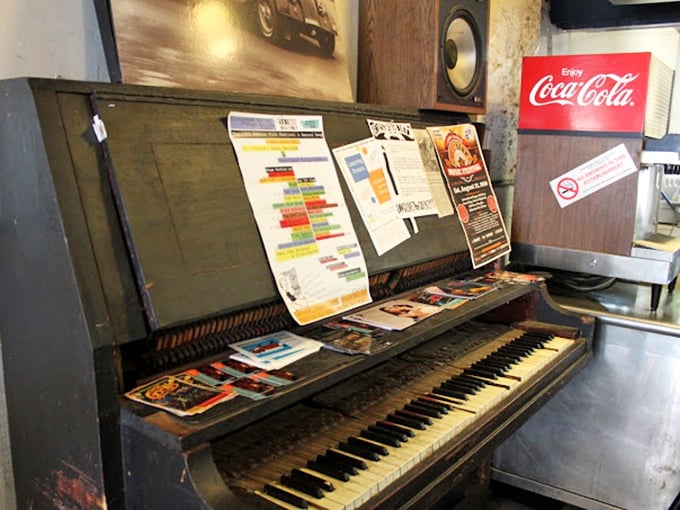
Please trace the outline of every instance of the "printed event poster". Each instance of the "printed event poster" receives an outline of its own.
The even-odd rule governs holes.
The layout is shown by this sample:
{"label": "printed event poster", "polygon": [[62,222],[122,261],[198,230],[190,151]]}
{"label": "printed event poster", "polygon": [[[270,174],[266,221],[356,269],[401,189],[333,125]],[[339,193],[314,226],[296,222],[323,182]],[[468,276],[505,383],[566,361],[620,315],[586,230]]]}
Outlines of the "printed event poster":
{"label": "printed event poster", "polygon": [[440,165],[446,179],[458,217],[465,234],[472,259],[473,267],[477,268],[501,257],[510,252],[510,242],[498,205],[497,199],[491,184],[475,128],[472,124],[462,124],[440,127],[426,127],[435,146]]}
{"label": "printed event poster", "polygon": [[395,192],[386,171],[381,147],[375,139],[369,138],[355,143],[332,149],[339,167],[352,194],[374,246],[376,252],[379,256],[406,240],[410,237],[409,231],[397,212],[395,204]]}
{"label": "printed event poster", "polygon": [[394,185],[397,195],[397,210],[401,218],[408,218],[434,214],[438,213],[430,188],[418,145],[410,123],[401,123],[368,119],[367,122],[372,135],[380,144],[384,152],[388,167],[388,172],[394,181]]}
{"label": "printed event poster", "polygon": [[429,188],[431,192],[439,218],[455,214],[449,194],[448,189],[443,180],[443,177],[431,138],[425,129],[414,129],[413,132],[420,151],[421,157],[427,178]]}
{"label": "printed event poster", "polygon": [[301,326],[371,302],[366,263],[346,206],[330,151],[325,140],[321,116],[267,115],[231,112],[228,118],[229,135],[235,151],[247,193],[277,287],[291,315]]}

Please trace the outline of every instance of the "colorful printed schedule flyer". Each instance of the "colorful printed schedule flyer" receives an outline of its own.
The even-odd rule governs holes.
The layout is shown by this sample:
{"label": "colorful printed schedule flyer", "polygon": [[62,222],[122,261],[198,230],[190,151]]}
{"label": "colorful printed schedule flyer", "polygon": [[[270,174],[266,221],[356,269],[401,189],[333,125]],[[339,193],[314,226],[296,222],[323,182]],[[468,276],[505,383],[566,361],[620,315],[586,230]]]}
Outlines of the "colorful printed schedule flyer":
{"label": "colorful printed schedule flyer", "polygon": [[492,186],[474,125],[469,124],[426,128],[432,140],[460,222],[466,237],[474,268],[480,267],[510,252],[510,241],[498,205],[497,199]]}
{"label": "colorful printed schedule flyer", "polygon": [[230,112],[228,119],[228,128],[248,196],[277,287],[290,313],[299,324],[304,325],[371,302],[366,264],[345,203],[330,151],[326,143],[321,116],[264,115]]}

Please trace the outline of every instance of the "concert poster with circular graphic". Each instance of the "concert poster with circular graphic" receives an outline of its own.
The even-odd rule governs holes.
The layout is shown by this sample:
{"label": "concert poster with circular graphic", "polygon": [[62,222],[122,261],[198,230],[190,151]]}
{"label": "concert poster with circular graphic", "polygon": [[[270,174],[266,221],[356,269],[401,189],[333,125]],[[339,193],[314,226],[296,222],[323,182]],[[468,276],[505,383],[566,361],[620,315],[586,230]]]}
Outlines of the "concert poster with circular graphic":
{"label": "concert poster with circular graphic", "polygon": [[476,268],[495,260],[510,252],[510,243],[504,223],[498,207],[498,203],[483,156],[475,127],[471,123],[439,127],[428,127],[427,130],[434,144],[439,162],[461,225],[464,231],[474,266]]}

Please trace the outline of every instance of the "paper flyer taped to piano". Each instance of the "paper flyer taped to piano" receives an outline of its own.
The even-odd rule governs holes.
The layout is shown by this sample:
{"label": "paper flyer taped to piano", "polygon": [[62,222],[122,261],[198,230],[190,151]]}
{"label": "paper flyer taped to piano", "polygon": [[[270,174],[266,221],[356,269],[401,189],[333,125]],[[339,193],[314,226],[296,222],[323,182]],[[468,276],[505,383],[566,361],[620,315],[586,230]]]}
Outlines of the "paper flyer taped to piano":
{"label": "paper flyer taped to piano", "polygon": [[422,160],[419,146],[410,123],[404,123],[367,119],[367,123],[374,139],[378,141],[388,166],[387,170],[393,180],[397,194],[396,199],[397,211],[402,218],[409,218],[437,214],[438,212]]}
{"label": "paper flyer taped to piano", "polygon": [[435,146],[437,156],[451,195],[459,220],[467,241],[474,268],[480,267],[505,255],[510,252],[510,242],[492,185],[474,124],[456,125],[426,128]]}
{"label": "paper flyer taped to piano", "polygon": [[264,115],[230,112],[228,119],[228,131],[239,165],[247,193],[277,288],[291,315],[301,326],[331,316],[370,302],[367,266],[344,199],[331,154],[325,139],[321,116]]}
{"label": "paper flyer taped to piano", "polygon": [[397,208],[396,194],[386,167],[381,147],[375,139],[368,138],[357,142],[333,149],[333,153],[363,220],[365,226],[370,236],[376,252],[379,256],[393,248],[402,242],[410,238],[410,234],[404,222],[398,213]]}

